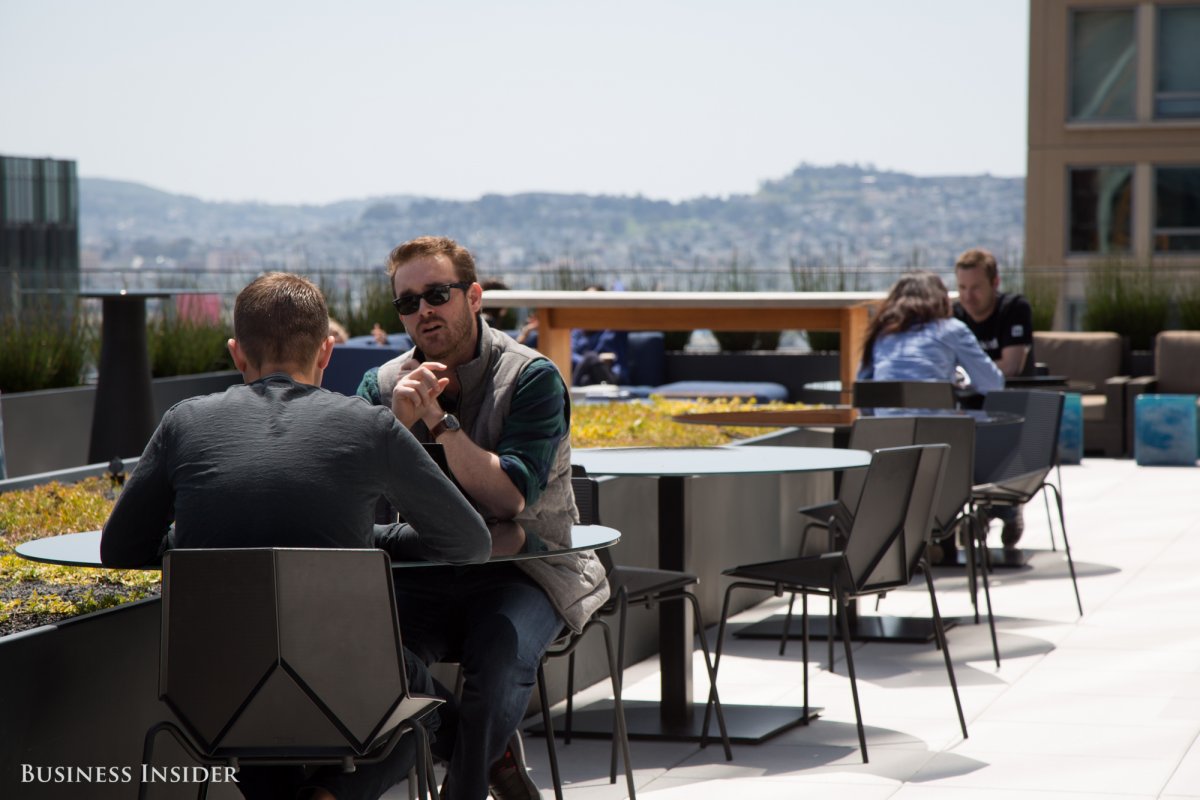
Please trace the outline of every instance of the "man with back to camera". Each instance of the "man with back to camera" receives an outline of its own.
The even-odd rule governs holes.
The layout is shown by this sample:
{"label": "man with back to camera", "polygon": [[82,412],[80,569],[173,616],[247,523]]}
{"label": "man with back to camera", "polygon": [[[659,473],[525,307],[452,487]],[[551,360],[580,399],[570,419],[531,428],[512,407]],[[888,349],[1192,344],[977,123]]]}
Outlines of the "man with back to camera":
{"label": "man with back to camera", "polygon": [[[387,260],[396,308],[416,347],[365,375],[358,393],[374,404],[390,406],[398,419],[420,439],[441,443],[456,480],[485,517],[528,519],[565,515],[578,519],[570,480],[569,393],[556,367],[547,358],[487,325],[481,314],[483,293],[470,252],[446,237],[422,237],[397,246]],[[541,796],[526,772],[517,727],[525,712],[542,655],[565,625],[576,632],[609,595],[603,566],[592,552],[584,552],[482,567],[426,569],[396,590],[406,644],[428,663],[452,659],[463,665],[464,685],[457,716],[444,710],[442,732],[434,752],[450,759],[444,795],[452,800],[481,800],[491,793],[500,800],[532,800]],[[452,693],[440,686],[438,693],[452,701]]]}
{"label": "man with back to camera", "polygon": [[[333,350],[325,302],[317,286],[296,275],[270,272],[240,291],[234,309],[234,333],[227,345],[246,382],[216,394],[184,400],[167,411],[123,489],[101,535],[101,559],[109,567],[141,567],[155,562],[165,548],[274,547],[383,548],[396,557],[470,563],[488,560],[491,540],[485,523],[414,438],[388,411],[318,388]],[[300,767],[245,767],[237,774],[239,788],[247,798],[376,799],[405,777],[415,760],[413,737],[404,737],[386,761],[345,773],[338,767],[322,767],[307,778]],[[426,667],[412,653],[405,653],[409,685],[413,692],[429,694],[434,688]],[[409,525],[373,526],[375,503],[381,494],[402,511]],[[176,527],[167,544],[170,522]]]}
{"label": "man with back to camera", "polygon": [[[1006,377],[1033,375],[1034,370],[1032,308],[1022,295],[1001,292],[996,258],[987,250],[976,248],[963,252],[956,261],[955,273],[959,298],[953,306],[953,315],[969,326],[983,349]],[[1004,549],[1014,550],[1024,531],[1022,506],[992,508],[989,515],[1003,521],[1001,536]]]}

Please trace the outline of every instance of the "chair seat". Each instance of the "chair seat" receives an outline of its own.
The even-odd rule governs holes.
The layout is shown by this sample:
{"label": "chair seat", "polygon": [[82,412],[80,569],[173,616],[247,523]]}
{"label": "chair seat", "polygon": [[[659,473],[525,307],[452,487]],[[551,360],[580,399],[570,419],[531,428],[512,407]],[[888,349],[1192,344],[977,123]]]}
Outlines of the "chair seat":
{"label": "chair seat", "polygon": [[1105,420],[1107,412],[1107,396],[1099,394],[1083,394],[1081,397],[1083,413],[1083,419],[1088,422],[1097,422]]}
{"label": "chair seat", "polygon": [[724,576],[781,584],[787,587],[800,587],[827,591],[832,578],[844,564],[844,555],[841,551],[814,556],[780,560],[739,566],[723,571]]}
{"label": "chair seat", "polygon": [[667,570],[617,565],[607,574],[610,587],[610,599],[604,608],[615,607],[615,598],[623,587],[629,602],[637,603],[650,596],[691,586],[698,583],[698,578],[692,574]]}

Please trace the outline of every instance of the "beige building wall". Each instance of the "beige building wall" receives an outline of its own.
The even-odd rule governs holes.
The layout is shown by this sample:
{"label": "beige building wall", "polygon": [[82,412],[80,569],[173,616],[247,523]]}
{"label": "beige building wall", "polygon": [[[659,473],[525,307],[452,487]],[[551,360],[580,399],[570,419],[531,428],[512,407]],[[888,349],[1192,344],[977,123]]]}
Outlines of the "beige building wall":
{"label": "beige building wall", "polygon": [[[1031,0],[1025,265],[1030,272],[1044,271],[1059,278],[1059,310],[1056,327],[1066,326],[1065,304],[1083,300],[1084,274],[1089,265],[1115,257],[1068,254],[1068,170],[1073,167],[1133,165],[1132,218],[1132,252],[1120,260],[1164,271],[1164,280],[1174,280],[1181,270],[1200,269],[1200,253],[1154,255],[1152,237],[1154,205],[1153,167],[1157,166],[1200,166],[1200,120],[1154,120],[1155,36],[1157,8],[1170,5],[1197,6],[1200,0],[1157,0],[1153,3],[1130,0]],[[1128,121],[1072,121],[1068,120],[1072,10],[1135,9],[1136,72],[1135,119]]]}

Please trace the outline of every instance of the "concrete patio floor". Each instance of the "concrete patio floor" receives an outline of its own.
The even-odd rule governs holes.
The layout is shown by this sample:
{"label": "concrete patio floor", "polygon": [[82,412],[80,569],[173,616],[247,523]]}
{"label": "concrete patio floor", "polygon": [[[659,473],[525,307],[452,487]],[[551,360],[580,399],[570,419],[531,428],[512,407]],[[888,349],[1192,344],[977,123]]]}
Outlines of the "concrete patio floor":
{"label": "concrete patio floor", "polygon": [[[1078,617],[1064,554],[1051,552],[1045,511],[1040,497],[1027,507],[1024,546],[1035,550],[1030,569],[997,571],[991,587],[1003,665],[995,667],[986,624],[974,625],[963,571],[937,568],[935,578],[942,614],[962,620],[948,635],[970,737],[962,740],[941,655],[930,645],[856,643],[854,653],[871,763],[863,765],[856,737],[852,700],[839,645],[836,674],[827,671],[825,643],[814,644],[810,674],[812,703],[825,707],[820,719],[756,746],[734,744],[734,761],[725,762],[719,746],[632,742],[638,797],[659,800],[744,797],[768,800],[804,797],[867,800],[1098,798],[1198,798],[1200,787],[1200,470],[1139,467],[1131,460],[1089,459],[1062,469],[1068,526],[1085,615]],[[777,643],[728,638],[718,683],[724,703],[801,704],[800,642],[780,658]],[[568,800],[603,800],[626,797],[623,776],[608,784],[608,742],[578,740],[559,749]],[[922,581],[883,599],[880,614],[928,616],[928,597]],[[657,693],[657,661],[651,658],[626,670],[626,699],[654,699]],[[553,796],[544,739],[525,737],[533,777],[546,799]],[[740,626],[783,610],[787,600],[772,598],[734,618]],[[577,694],[577,707],[609,697],[606,681]],[[708,684],[698,655],[695,662],[696,700],[702,700]],[[408,796],[399,786],[387,798]]]}

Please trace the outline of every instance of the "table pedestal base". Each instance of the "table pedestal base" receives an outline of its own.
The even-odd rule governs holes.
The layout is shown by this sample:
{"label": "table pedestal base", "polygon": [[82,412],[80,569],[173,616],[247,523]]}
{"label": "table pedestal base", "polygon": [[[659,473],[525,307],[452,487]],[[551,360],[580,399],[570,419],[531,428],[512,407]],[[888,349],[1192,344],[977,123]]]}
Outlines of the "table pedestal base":
{"label": "table pedestal base", "polygon": [[[930,617],[855,616],[850,620],[850,633],[852,641],[873,642],[931,643],[936,640],[934,620]],[[785,615],[777,615],[745,627],[733,634],[737,638],[778,640],[782,634]],[[828,640],[828,616],[810,616],[809,623],[809,640]],[[801,621],[798,615],[793,617],[788,634],[789,642],[802,640]],[[956,622],[943,617],[943,624],[946,631],[956,626]],[[840,639],[840,633],[834,637]]]}
{"label": "table pedestal base", "polygon": [[[755,706],[722,704],[730,742],[742,744],[758,744],[782,732],[815,719],[823,709],[815,706],[809,706],[807,718],[802,707],[773,706]],[[624,703],[629,739],[635,740],[700,741],[705,708],[703,703],[693,703],[691,723],[673,724],[663,722],[658,702],[628,701]],[[611,702],[604,702],[573,711],[572,736],[582,738],[612,738],[613,714]],[[709,743],[720,747],[719,729],[714,715],[709,727]],[[554,719],[556,736],[563,737],[564,719],[561,715]],[[526,729],[530,734],[544,735],[543,727],[539,724]]]}
{"label": "table pedestal base", "polygon": [[[1032,554],[1022,549],[1009,550],[1002,548],[988,548],[989,565],[993,569],[1016,569],[1026,567]],[[963,567],[967,566],[969,555],[965,549],[957,551],[956,565]]]}

